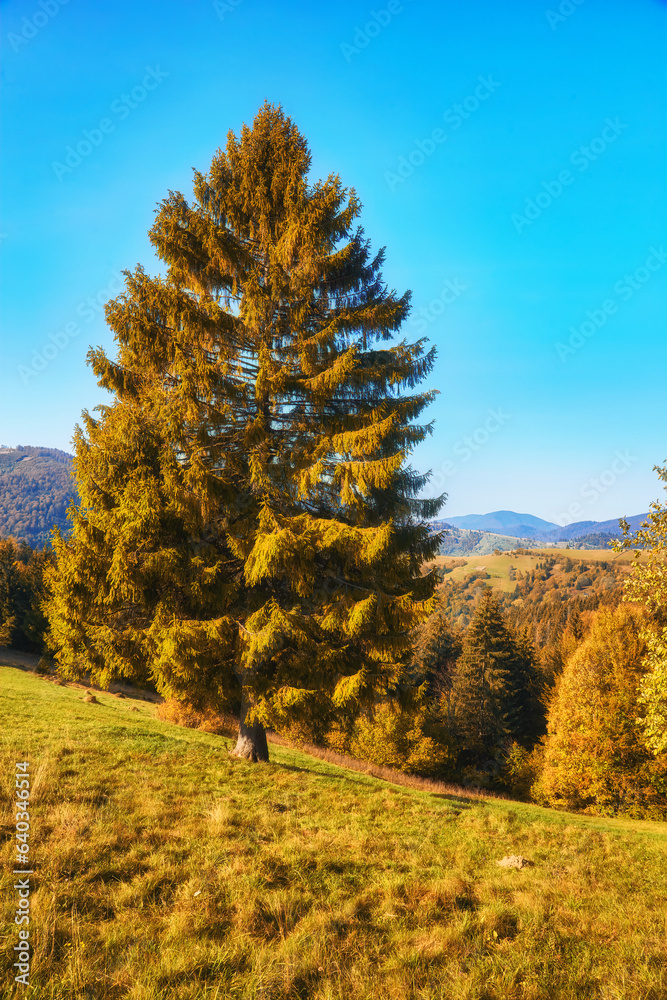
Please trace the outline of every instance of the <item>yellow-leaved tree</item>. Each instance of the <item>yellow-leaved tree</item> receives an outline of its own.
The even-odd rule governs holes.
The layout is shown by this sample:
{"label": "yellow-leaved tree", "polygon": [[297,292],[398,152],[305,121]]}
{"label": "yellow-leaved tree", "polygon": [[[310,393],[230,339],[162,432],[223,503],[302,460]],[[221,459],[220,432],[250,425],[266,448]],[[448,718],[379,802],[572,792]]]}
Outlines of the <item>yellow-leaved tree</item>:
{"label": "yellow-leaved tree", "polygon": [[663,815],[667,807],[662,770],[646,747],[638,717],[638,700],[646,668],[644,662],[647,649],[644,633],[646,618],[643,609],[634,605],[622,605],[614,610],[604,609],[597,612],[586,637],[568,659],[550,702],[541,774],[532,790],[533,797],[552,806],[602,813],[623,812],[634,815]]}
{"label": "yellow-leaved tree", "polygon": [[[648,648],[644,663],[646,671],[641,683],[639,702],[646,745],[658,758],[667,755],[667,503],[656,501],[651,504],[648,519],[636,533],[631,536],[627,522],[622,522],[625,538],[616,548],[635,548],[635,560],[632,573],[626,584],[627,599],[641,603],[647,609],[647,619],[643,635]],[[667,488],[667,466],[654,469]]]}

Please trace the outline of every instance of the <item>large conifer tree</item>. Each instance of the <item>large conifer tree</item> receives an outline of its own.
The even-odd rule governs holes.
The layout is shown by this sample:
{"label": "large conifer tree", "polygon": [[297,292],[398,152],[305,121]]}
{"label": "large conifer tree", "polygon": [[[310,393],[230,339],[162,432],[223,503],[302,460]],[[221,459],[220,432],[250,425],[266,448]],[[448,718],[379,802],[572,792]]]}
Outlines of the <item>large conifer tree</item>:
{"label": "large conifer tree", "polygon": [[199,705],[242,708],[237,754],[256,760],[268,757],[263,727],[330,708],[349,710],[401,683],[409,654],[410,630],[430,612],[435,575],[421,575],[422,562],[436,554],[439,539],[423,523],[442,503],[416,499],[428,479],[406,465],[407,454],[432,428],[415,423],[434,393],[412,391],[433,367],[434,350],[394,339],[409,309],[409,292],[400,297],[381,280],[382,250],[373,257],[362,229],[354,226],[361,204],[336,176],[309,184],[310,156],[305,139],[280,108],[265,103],[253,122],[216,154],[208,174],[195,173],[193,204],[175,192],[161,203],[149,237],[168,269],[165,278],[152,278],[139,266],[126,274],[126,290],[107,306],[107,318],[119,348],[115,360],[94,349],[88,358],[100,382],[115,398],[77,428],[75,465],[81,504],[71,511],[72,538],[54,538],[57,564],[50,578],[50,642],[65,673],[88,671],[103,684],[118,676],[153,679],[160,693]]}

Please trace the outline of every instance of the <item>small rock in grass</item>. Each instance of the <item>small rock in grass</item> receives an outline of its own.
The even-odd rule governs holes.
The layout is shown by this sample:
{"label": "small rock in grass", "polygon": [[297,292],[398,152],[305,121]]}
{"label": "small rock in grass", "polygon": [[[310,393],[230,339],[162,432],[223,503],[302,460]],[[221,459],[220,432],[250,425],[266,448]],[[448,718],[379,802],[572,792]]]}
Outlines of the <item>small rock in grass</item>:
{"label": "small rock in grass", "polygon": [[91,692],[87,692],[83,700],[87,703],[95,704],[99,703],[96,697]]}
{"label": "small rock in grass", "polygon": [[533,862],[522,856],[519,855],[505,856],[502,860],[496,862],[496,865],[507,868],[515,868],[520,870],[525,867],[532,866]]}

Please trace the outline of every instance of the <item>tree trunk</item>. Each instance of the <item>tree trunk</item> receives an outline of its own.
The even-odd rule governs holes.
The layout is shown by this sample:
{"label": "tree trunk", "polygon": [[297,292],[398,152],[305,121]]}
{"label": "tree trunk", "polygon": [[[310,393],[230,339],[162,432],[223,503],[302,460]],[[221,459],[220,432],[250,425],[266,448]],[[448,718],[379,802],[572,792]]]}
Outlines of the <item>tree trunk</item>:
{"label": "tree trunk", "polygon": [[239,725],[239,731],[236,745],[230,755],[254,762],[268,762],[269,758],[268,747],[264,726],[259,722],[249,726],[246,722],[247,713],[250,706],[245,697],[243,697]]}

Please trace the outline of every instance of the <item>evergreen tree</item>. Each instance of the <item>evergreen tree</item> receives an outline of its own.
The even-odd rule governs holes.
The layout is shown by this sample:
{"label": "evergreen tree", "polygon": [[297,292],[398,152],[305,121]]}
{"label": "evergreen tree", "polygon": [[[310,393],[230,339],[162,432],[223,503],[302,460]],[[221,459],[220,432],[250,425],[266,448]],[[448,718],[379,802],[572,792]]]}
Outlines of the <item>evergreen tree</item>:
{"label": "evergreen tree", "polygon": [[435,350],[394,338],[409,310],[409,293],[399,296],[382,281],[383,250],[373,256],[356,221],[361,203],[335,176],[309,184],[310,156],[305,139],[280,108],[265,103],[253,122],[216,154],[208,174],[195,173],[193,204],[175,192],[162,202],[149,237],[168,269],[165,278],[152,278],[139,266],[126,274],[126,289],[106,310],[119,349],[115,360],[94,349],[88,357],[100,383],[115,399],[77,429],[75,467],[81,503],[71,509],[72,538],[54,537],[57,565],[50,577],[50,641],[63,671],[107,683],[114,677],[152,678],[160,693],[200,706],[241,707],[237,755],[259,760],[268,757],[264,727],[311,716],[323,706],[346,712],[391,691],[404,680],[411,630],[431,612],[435,573],[421,575],[422,562],[436,555],[440,539],[425,526],[443,502],[416,500],[428,480],[405,464],[408,454],[432,428],[414,423],[435,393],[411,392],[432,369]]}
{"label": "evergreen tree", "polygon": [[457,659],[461,653],[462,647],[460,634],[453,629],[442,591],[436,595],[436,609],[426,622],[415,631],[412,664],[412,669],[417,683],[426,685],[425,695],[432,701],[450,690]]}
{"label": "evergreen tree", "polygon": [[490,756],[508,735],[506,695],[509,686],[511,669],[517,651],[505,623],[499,598],[495,596],[490,588],[486,588],[466,633],[461,656],[458,661],[453,684],[453,697],[457,722],[466,755],[477,760]]}
{"label": "evergreen tree", "polygon": [[0,644],[31,652],[40,652],[43,648],[43,639],[47,625],[40,607],[44,597],[43,576],[45,567],[50,560],[50,553],[33,551],[27,544],[10,539],[0,539]]}
{"label": "evergreen tree", "polygon": [[506,722],[509,736],[524,748],[531,749],[542,735],[546,733],[546,710],[544,704],[545,686],[543,677],[538,667],[538,655],[532,638],[530,625],[526,625],[513,637],[514,655],[509,664],[509,675],[504,696],[506,715]]}
{"label": "evergreen tree", "polygon": [[536,654],[527,629],[517,639],[506,624],[500,599],[487,587],[465,635],[462,652],[454,672],[452,698],[465,756],[478,761],[491,756],[503,745],[513,740],[527,747],[532,746],[542,730],[544,714],[540,699],[541,686],[536,664]]}

